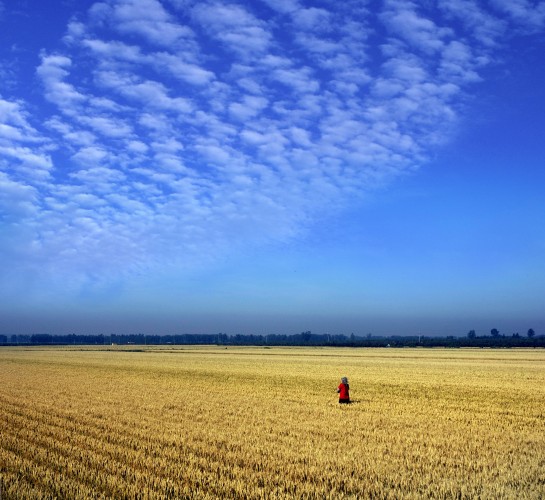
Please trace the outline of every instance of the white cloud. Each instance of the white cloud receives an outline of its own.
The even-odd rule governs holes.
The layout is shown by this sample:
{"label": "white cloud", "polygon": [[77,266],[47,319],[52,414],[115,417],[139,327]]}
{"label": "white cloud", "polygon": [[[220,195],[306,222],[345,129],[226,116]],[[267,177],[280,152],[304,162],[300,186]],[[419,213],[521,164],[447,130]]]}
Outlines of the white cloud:
{"label": "white cloud", "polygon": [[535,30],[539,30],[543,28],[545,24],[545,2],[541,1],[517,0],[491,0],[491,4],[503,13],[507,13],[518,26],[531,31]]}
{"label": "white cloud", "polygon": [[248,92],[256,94],[263,94],[263,86],[259,83],[253,78],[241,78],[237,80],[237,84],[243,89]]}
{"label": "white cloud", "polygon": [[155,152],[168,153],[175,154],[183,150],[184,146],[177,140],[171,138],[158,142],[152,142],[151,146]]}
{"label": "white cloud", "polygon": [[96,165],[100,165],[108,156],[107,152],[103,149],[98,147],[84,147],[71,157],[77,163],[83,165],[88,165],[92,166]]}
{"label": "white cloud", "polygon": [[442,59],[440,69],[445,79],[451,82],[467,82],[467,83],[479,81],[480,77],[476,71],[479,65],[470,48],[464,43],[457,41],[451,41],[444,49],[442,53]]}
{"label": "white cloud", "polygon": [[71,20],[68,24],[65,36],[63,37],[63,41],[68,45],[74,44],[85,37],[86,33],[86,27],[84,23],[75,20]]}
{"label": "white cloud", "polygon": [[219,32],[223,29],[235,29],[239,27],[243,27],[254,26],[262,24],[257,18],[240,5],[232,4],[222,4],[218,2],[214,3],[200,3],[194,7],[193,12],[194,17],[202,24],[215,32]]}
{"label": "white cloud", "polygon": [[393,34],[398,36],[412,46],[426,53],[432,53],[438,51],[443,47],[445,39],[451,37],[454,33],[452,29],[448,28],[441,28],[431,19],[420,16],[416,11],[416,4],[402,0],[386,0],[386,9],[382,16],[383,21]]}
{"label": "white cloud", "polygon": [[74,180],[79,182],[81,187],[89,187],[89,189],[100,193],[113,191],[113,189],[126,181],[127,177],[124,173],[116,169],[97,165],[105,156],[104,152],[99,149],[88,149],[82,151],[82,160],[89,164],[89,168],[80,169],[69,176]]}
{"label": "white cloud", "polygon": [[[37,170],[48,170],[53,166],[50,158],[39,153],[35,153],[32,149],[25,147],[10,147],[0,146],[0,155],[12,157],[20,162],[21,165],[31,167]],[[42,173],[37,175],[43,175]]]}
{"label": "white cloud", "polygon": [[161,46],[169,46],[177,44],[181,40],[192,35],[192,30],[185,26],[178,24],[157,0],[111,0],[107,3],[97,4],[91,9],[91,21],[97,23],[107,23],[119,32],[123,34],[143,36],[149,42]]}
{"label": "white cloud", "polygon": [[78,118],[79,122],[87,126],[96,132],[108,138],[128,138],[132,137],[132,127],[123,120],[118,119],[107,116],[94,115],[96,116],[82,116]]}
{"label": "white cloud", "polygon": [[272,72],[272,76],[275,80],[299,92],[306,93],[312,93],[317,91],[320,86],[319,82],[312,75],[312,70],[307,67],[297,69],[278,69]]}
{"label": "white cloud", "polygon": [[279,68],[288,68],[293,65],[293,61],[287,57],[279,56],[271,54],[268,54],[260,60],[260,64],[267,67],[268,69]]}
{"label": "white cloud", "polygon": [[293,13],[293,21],[296,27],[303,30],[318,32],[330,31],[332,29],[331,22],[331,14],[327,10],[319,8],[312,7],[310,8],[302,9],[298,10]]}
{"label": "white cloud", "polygon": [[244,130],[241,132],[241,136],[244,141],[252,145],[265,144],[268,140],[266,135],[253,130]]}
{"label": "white cloud", "polygon": [[299,146],[310,147],[312,146],[312,142],[310,138],[310,135],[308,131],[299,127],[291,127],[290,132],[293,142]]}
{"label": "white cloud", "polygon": [[167,118],[166,115],[159,113],[155,114],[147,113],[140,114],[139,123],[143,126],[153,130],[158,133],[163,133],[167,131],[172,127]]}
{"label": "white cloud", "polygon": [[22,140],[24,137],[21,130],[10,125],[0,123],[0,140],[4,139],[11,140]]}
{"label": "white cloud", "polygon": [[161,53],[152,55],[153,60],[158,67],[163,66],[174,76],[188,83],[196,85],[205,85],[215,78],[214,73],[195,64],[188,63],[181,60],[180,59],[179,55]]}
{"label": "white cloud", "polygon": [[142,202],[128,197],[129,196],[113,193],[107,196],[109,201],[120,207],[127,212],[131,212],[136,214],[140,214],[151,213],[150,209],[147,205]]}
{"label": "white cloud", "polygon": [[106,58],[111,59],[115,59],[137,63],[146,59],[139,47],[133,45],[129,45],[120,41],[105,41],[97,39],[82,39],[82,45],[88,48],[98,57],[102,59]]}
{"label": "white cloud", "polygon": [[339,47],[337,43],[329,40],[323,39],[313,35],[305,33],[299,33],[296,38],[297,43],[303,47],[310,52],[313,52],[319,54],[323,54],[329,56],[334,56]]}
{"label": "white cloud", "polygon": [[207,3],[200,3],[193,10],[193,16],[208,33],[212,37],[222,42],[225,47],[245,58],[251,58],[264,53],[269,47],[272,38],[265,23],[254,16],[241,6],[233,4]]}
{"label": "white cloud", "polygon": [[187,113],[191,111],[192,107],[191,103],[188,99],[179,97],[169,97],[168,90],[162,83],[150,80],[144,81],[138,81],[134,78],[124,77],[122,75],[109,73],[107,75],[103,73],[100,79],[100,83],[105,86],[109,87],[116,92],[129,99],[143,103],[148,107],[168,111],[183,113]]}
{"label": "white cloud", "polygon": [[35,215],[38,209],[37,204],[38,196],[38,192],[35,187],[10,179],[8,175],[0,171],[0,213],[5,216],[8,215],[8,219],[14,219],[18,221],[21,218],[27,217]]}
{"label": "white cloud", "polygon": [[[540,6],[532,13],[527,2],[494,2],[494,10],[472,0],[439,1],[437,9],[427,9],[427,3],[389,0],[375,13],[364,3],[321,2],[320,8],[305,6],[294,0],[265,0],[263,4],[143,0],[109,0],[93,4],[87,17],[69,22],[63,50],[43,55],[37,73],[43,85],[43,97],[58,108],[52,112],[44,107],[43,116],[32,116],[23,102],[0,100],[0,201],[12,221],[26,220],[26,230],[17,240],[26,251],[28,270],[73,277],[73,287],[168,265],[189,269],[243,246],[295,238],[310,222],[425,160],[432,146],[445,140],[456,119],[460,98],[479,77],[483,65],[491,59],[496,40],[506,34],[506,24],[518,22],[526,30],[539,24]],[[501,10],[508,21],[497,16]]]}
{"label": "white cloud", "polygon": [[51,148],[49,141],[38,133],[36,129],[28,123],[28,114],[19,102],[11,102],[0,98],[0,168],[4,168],[13,175],[26,177],[26,181],[32,183],[39,183],[48,177],[53,165],[49,152]]}
{"label": "white cloud", "polygon": [[256,116],[266,108],[268,104],[268,100],[262,97],[247,95],[242,98],[241,102],[236,102],[229,105],[229,112],[236,120],[244,121]]}
{"label": "white cloud", "polygon": [[62,136],[65,145],[70,149],[72,146],[76,148],[93,145],[97,139],[95,134],[89,131],[76,129],[70,124],[63,121],[58,117],[54,117],[46,122],[45,125]]}
{"label": "white cloud", "polygon": [[477,41],[485,46],[490,47],[495,46],[498,40],[504,33],[507,27],[507,23],[503,20],[497,18],[489,13],[485,12],[475,0],[439,0],[438,5],[449,16],[461,20],[464,24],[466,29]]}
{"label": "white cloud", "polygon": [[77,205],[81,207],[89,207],[93,208],[107,205],[104,199],[93,194],[85,193],[79,193],[72,196],[72,201]]}
{"label": "white cloud", "polygon": [[27,120],[23,112],[19,103],[7,101],[1,98],[0,99],[0,122],[6,124],[12,124],[16,126],[26,128],[30,128]]}
{"label": "white cloud", "polygon": [[424,81],[429,77],[423,63],[417,58],[406,53],[404,57],[394,57],[385,62],[383,66],[384,72],[389,81],[394,82],[402,82],[403,85],[408,85]]}
{"label": "white cloud", "polygon": [[143,154],[147,152],[149,148],[148,147],[145,143],[144,143],[140,141],[134,140],[129,142],[127,146],[128,150],[129,150],[135,153]]}
{"label": "white cloud", "polygon": [[272,9],[278,12],[283,14],[292,12],[300,8],[300,3],[296,0],[261,0],[266,4]]}
{"label": "white cloud", "polygon": [[73,114],[77,113],[77,107],[86,102],[86,97],[76,90],[73,85],[62,81],[69,73],[67,69],[72,65],[72,61],[69,57],[57,55],[42,56],[42,61],[37,70],[37,74],[41,78],[45,88],[45,97],[58,106],[65,114]]}
{"label": "white cloud", "polygon": [[201,140],[199,144],[196,145],[196,150],[208,161],[214,164],[221,165],[226,164],[231,158],[230,153],[224,148],[214,141],[207,141]]}

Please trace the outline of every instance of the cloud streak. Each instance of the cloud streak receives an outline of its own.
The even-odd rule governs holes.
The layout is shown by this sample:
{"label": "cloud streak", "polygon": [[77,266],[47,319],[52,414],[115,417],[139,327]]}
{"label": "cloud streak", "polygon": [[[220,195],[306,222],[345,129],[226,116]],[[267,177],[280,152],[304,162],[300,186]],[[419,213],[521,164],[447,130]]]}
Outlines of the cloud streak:
{"label": "cloud streak", "polygon": [[[0,97],[0,204],[4,235],[0,248],[4,263],[13,261],[13,248],[19,248],[18,267],[34,279],[54,279],[72,291],[90,284],[165,268],[190,269],[206,264],[244,245],[262,245],[296,238],[310,222],[425,162],[432,148],[448,139],[465,92],[481,78],[481,69],[494,60],[497,47],[511,25],[528,34],[544,27],[544,3],[533,10],[528,2],[491,2],[490,10],[471,0],[444,1],[430,11],[409,0],[386,0],[380,12],[371,11],[364,2],[344,2],[318,8],[287,0],[250,5],[234,2],[160,2],[156,0],[107,0],[93,4],[84,18],[72,20],[67,28],[62,49],[43,52],[36,74],[41,84],[41,103]],[[42,121],[31,112],[39,103],[50,111]],[[4,266],[5,284],[15,279]]]}

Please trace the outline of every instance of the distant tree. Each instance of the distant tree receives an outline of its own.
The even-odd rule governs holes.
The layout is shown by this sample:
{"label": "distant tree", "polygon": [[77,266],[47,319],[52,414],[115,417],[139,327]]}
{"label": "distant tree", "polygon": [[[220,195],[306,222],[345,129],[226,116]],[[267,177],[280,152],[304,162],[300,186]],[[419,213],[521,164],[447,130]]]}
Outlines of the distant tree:
{"label": "distant tree", "polygon": [[302,332],[301,334],[303,342],[307,343],[310,342],[311,336],[311,331],[304,331],[306,332]]}
{"label": "distant tree", "polygon": [[499,337],[499,333],[498,329],[494,328],[491,331],[492,338],[493,337]]}
{"label": "distant tree", "polygon": [[36,344],[47,344],[52,342],[52,335],[48,334],[33,334],[30,339],[31,343]]}
{"label": "distant tree", "polygon": [[530,338],[534,337],[535,333],[535,331],[531,328],[530,328],[527,333],[527,336]]}
{"label": "distant tree", "polygon": [[470,330],[467,335],[468,338],[472,339],[476,338],[476,334],[475,330]]}

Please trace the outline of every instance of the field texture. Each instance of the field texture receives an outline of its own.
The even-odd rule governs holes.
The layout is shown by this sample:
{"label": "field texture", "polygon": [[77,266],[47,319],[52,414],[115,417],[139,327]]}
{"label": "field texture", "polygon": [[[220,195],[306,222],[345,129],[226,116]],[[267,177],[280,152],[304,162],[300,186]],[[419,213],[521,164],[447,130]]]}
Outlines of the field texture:
{"label": "field texture", "polygon": [[[187,347],[127,349],[114,346],[100,350],[52,348],[0,348],[0,499],[16,498],[349,498],[545,498],[545,350],[334,349]],[[353,405],[340,407],[334,390],[344,374],[349,378]]]}

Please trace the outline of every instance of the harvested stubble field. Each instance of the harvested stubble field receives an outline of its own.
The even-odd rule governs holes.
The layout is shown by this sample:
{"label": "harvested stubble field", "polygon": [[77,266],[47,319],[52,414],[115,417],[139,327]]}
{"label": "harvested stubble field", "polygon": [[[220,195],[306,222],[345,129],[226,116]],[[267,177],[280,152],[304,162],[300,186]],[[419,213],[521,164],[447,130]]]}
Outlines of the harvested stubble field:
{"label": "harvested stubble field", "polygon": [[[126,348],[113,346],[99,349],[37,348],[0,348],[0,499],[18,498],[351,498],[545,498],[545,352],[541,350],[487,350],[171,347]],[[349,377],[353,405],[339,406],[334,389],[343,374]]]}

